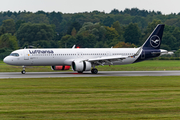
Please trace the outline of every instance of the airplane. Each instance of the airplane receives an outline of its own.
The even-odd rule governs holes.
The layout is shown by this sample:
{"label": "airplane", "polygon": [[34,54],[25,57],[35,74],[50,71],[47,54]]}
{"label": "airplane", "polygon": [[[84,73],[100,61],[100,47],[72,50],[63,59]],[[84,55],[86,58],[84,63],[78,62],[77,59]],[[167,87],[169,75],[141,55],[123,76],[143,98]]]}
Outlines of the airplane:
{"label": "airplane", "polygon": [[53,70],[69,70],[71,66],[73,70],[79,72],[77,73],[82,73],[85,71],[91,71],[92,74],[97,74],[99,70],[95,67],[97,66],[102,65],[119,65],[130,64],[143,61],[146,60],[168,53],[167,50],[161,49],[160,48],[161,43],[165,24],[158,24],[154,30],[147,39],[141,47],[137,48],[75,48],[75,46],[72,47],[74,48],[58,48],[54,49],[54,48],[41,49],[35,48],[37,49],[30,48],[32,49],[21,49],[13,51],[10,55],[4,58],[3,60],[6,64],[18,66],[22,66],[22,70],[21,73],[24,74],[26,73],[25,68],[27,66],[51,66],[52,71]]}

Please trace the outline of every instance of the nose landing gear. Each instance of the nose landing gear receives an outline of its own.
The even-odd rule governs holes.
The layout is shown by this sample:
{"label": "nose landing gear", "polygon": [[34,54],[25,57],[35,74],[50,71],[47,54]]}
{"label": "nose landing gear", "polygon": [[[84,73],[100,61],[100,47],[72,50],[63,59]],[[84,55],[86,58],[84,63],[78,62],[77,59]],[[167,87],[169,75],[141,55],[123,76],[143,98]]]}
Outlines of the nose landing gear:
{"label": "nose landing gear", "polygon": [[23,71],[22,69],[21,73],[24,74],[26,73],[25,68],[27,67],[23,66],[22,65]]}

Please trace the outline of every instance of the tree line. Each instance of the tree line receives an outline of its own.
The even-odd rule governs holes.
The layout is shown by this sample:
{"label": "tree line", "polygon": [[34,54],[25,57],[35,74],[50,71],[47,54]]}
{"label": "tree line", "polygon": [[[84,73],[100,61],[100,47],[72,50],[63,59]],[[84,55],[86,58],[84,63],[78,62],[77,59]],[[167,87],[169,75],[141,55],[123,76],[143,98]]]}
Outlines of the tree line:
{"label": "tree line", "polygon": [[125,9],[124,11],[120,11],[116,9],[112,10],[110,13],[106,13],[97,11],[78,13],[70,14],[64,14],[60,12],[50,12],[38,11],[34,13],[25,11],[13,12],[9,11],[5,12],[0,12],[0,57],[1,59],[8,54],[13,50],[26,47],[47,48],[53,47],[54,48],[69,48],[75,45],[83,48],[87,48],[118,47],[138,47],[143,44],[143,43],[156,26],[158,24],[166,24],[163,39],[161,48],[169,50],[178,50],[180,45],[180,13],[176,14],[164,15],[159,11],[155,12],[155,11],[140,10],[137,8],[133,8],[131,9]]}

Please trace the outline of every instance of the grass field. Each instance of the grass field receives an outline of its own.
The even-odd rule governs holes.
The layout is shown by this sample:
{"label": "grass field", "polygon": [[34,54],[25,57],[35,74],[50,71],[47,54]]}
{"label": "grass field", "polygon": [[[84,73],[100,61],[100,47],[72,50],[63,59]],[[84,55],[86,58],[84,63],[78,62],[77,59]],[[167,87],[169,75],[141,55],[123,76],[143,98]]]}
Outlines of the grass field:
{"label": "grass field", "polygon": [[[107,66],[101,66],[97,67],[99,71],[142,71],[163,70],[180,70],[180,61],[176,60],[148,60],[150,61],[146,61],[138,63],[126,65],[117,65],[113,66],[113,64],[111,67]],[[11,66],[6,64],[1,61],[0,62],[0,72],[19,72],[23,69],[22,68],[21,66]],[[31,67],[27,67],[26,70],[28,72],[52,72],[50,66],[45,66],[36,67],[38,66],[33,66]]]}
{"label": "grass field", "polygon": [[43,119],[47,120],[50,119],[56,120],[57,119],[75,119],[88,120],[101,119],[105,120],[110,119],[165,119],[180,119],[180,77],[172,76],[174,77],[109,77],[87,78],[56,78],[22,79],[0,79],[0,119],[5,120],[11,119],[15,120],[24,119],[36,120]]}

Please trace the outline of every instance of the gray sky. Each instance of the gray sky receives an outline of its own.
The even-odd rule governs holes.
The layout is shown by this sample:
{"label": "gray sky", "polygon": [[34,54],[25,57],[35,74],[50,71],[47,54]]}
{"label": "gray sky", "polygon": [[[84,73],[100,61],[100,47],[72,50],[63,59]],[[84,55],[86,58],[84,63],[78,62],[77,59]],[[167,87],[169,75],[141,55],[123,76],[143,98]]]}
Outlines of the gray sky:
{"label": "gray sky", "polygon": [[0,11],[9,11],[7,10],[14,11],[24,11],[24,10],[28,11],[35,12],[39,10],[42,10],[46,12],[58,11],[64,13],[72,13],[83,12],[88,11],[88,12],[96,10],[101,11],[108,13],[115,8],[121,11],[122,10],[123,10],[126,8],[139,8],[140,10],[144,9],[150,11],[148,10],[161,11],[163,14],[178,13],[180,12],[180,0],[0,0]]}

